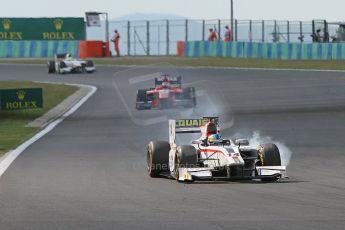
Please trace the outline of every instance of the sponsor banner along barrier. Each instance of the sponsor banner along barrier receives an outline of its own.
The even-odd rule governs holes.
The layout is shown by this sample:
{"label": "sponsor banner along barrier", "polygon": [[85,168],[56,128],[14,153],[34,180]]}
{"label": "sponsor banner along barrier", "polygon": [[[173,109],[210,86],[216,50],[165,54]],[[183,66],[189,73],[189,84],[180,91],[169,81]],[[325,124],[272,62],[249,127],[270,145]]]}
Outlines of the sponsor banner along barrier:
{"label": "sponsor banner along barrier", "polygon": [[21,89],[4,89],[0,90],[0,109],[3,110],[13,110],[34,109],[43,108],[43,97],[42,88],[25,88]]}
{"label": "sponsor banner along barrier", "polygon": [[60,53],[71,53],[73,57],[85,58],[94,57],[107,57],[111,56],[109,50],[109,42],[95,41],[0,41],[0,58],[52,58],[55,54]]}
{"label": "sponsor banner along barrier", "polygon": [[179,47],[183,47],[184,50],[178,49],[178,56],[195,57],[220,57],[243,58],[279,59],[282,60],[345,60],[345,43],[265,43],[243,42],[231,42],[217,41],[213,42],[205,41],[192,41],[188,42],[179,42]]}
{"label": "sponsor banner along barrier", "polygon": [[86,40],[86,29],[84,20],[81,16],[80,18],[63,17],[61,18],[0,18],[0,40]]}
{"label": "sponsor banner along barrier", "polygon": [[74,57],[78,57],[78,53],[79,41],[0,41],[0,58],[22,58],[28,57],[32,58],[53,57],[57,53],[71,53]]}

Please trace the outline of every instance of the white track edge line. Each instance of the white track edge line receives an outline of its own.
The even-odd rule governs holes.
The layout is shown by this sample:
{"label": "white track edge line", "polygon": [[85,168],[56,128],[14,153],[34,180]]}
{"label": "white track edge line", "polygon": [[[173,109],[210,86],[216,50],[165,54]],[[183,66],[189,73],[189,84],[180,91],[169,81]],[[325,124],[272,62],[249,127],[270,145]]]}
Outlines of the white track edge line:
{"label": "white track edge line", "polygon": [[[247,67],[235,67],[213,66],[174,66],[174,68],[179,69],[209,69],[230,70],[245,70],[252,71],[250,70],[265,71],[281,71],[302,72],[328,72],[341,73],[345,73],[345,70],[320,69],[305,69],[283,68],[269,68]],[[155,64],[151,65],[116,65],[102,64],[97,65],[97,66],[109,68],[129,68],[144,67],[142,68],[157,67]],[[16,63],[0,63],[0,67],[2,65],[23,66],[41,66],[45,64],[36,64],[22,63],[24,64]]]}

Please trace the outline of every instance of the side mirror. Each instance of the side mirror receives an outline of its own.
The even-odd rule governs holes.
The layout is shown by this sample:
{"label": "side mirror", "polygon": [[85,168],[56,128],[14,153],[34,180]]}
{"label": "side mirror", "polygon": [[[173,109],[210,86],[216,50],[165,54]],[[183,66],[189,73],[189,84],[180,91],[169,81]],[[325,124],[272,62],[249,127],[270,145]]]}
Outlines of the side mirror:
{"label": "side mirror", "polygon": [[245,139],[236,139],[235,142],[236,145],[241,146],[248,146],[249,145],[249,141]]}
{"label": "side mirror", "polygon": [[207,144],[207,140],[205,139],[203,140],[196,140],[192,141],[192,144],[196,144],[205,146],[209,145]]}
{"label": "side mirror", "polygon": [[223,140],[222,143],[224,145],[230,145],[231,144],[230,140]]}
{"label": "side mirror", "polygon": [[192,144],[202,144],[202,141],[198,140],[194,140],[193,142],[192,140]]}

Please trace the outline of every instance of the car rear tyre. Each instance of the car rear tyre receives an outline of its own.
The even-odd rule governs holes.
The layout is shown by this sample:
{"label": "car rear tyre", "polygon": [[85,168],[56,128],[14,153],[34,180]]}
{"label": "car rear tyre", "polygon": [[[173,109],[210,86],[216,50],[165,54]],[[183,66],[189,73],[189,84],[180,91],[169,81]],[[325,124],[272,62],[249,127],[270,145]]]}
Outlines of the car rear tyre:
{"label": "car rear tyre", "polygon": [[[86,65],[84,66],[89,68],[90,67],[94,67],[94,64],[92,60],[86,60]],[[95,71],[93,70],[90,70],[85,72],[89,73],[93,73]]]}
{"label": "car rear tyre", "polygon": [[147,151],[147,157],[148,173],[150,177],[158,177],[161,173],[168,172],[169,170],[169,157],[170,145],[168,142],[164,141],[152,141],[148,144]]}
{"label": "car rear tyre", "polygon": [[94,67],[94,64],[92,60],[86,60],[86,67]]}
{"label": "car rear tyre", "polygon": [[48,69],[48,73],[52,74],[50,73],[55,73],[56,72],[55,65],[55,61],[48,61],[47,66]]}
{"label": "car rear tyre", "polygon": [[147,90],[145,89],[141,89],[137,91],[136,102],[136,109],[138,110],[142,110],[144,109],[141,105],[142,102],[146,102],[148,101],[147,94]]}
{"label": "car rear tyre", "polygon": [[[260,160],[259,163],[259,165],[264,166],[281,166],[281,160],[280,153],[278,147],[274,144],[261,144],[258,152]],[[275,181],[279,179],[277,178],[264,178],[266,179],[262,179],[262,181],[270,182],[271,181]]]}

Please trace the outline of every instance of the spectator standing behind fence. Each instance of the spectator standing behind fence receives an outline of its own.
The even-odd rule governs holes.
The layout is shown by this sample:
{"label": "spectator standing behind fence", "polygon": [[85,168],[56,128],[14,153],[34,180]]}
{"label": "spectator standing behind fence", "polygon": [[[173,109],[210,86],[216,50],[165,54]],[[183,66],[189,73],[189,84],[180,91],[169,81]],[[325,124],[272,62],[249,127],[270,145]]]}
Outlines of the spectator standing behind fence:
{"label": "spectator standing behind fence", "polygon": [[226,30],[224,40],[226,42],[232,42],[233,40],[233,36],[232,31],[229,27],[228,25],[226,26],[225,27]]}
{"label": "spectator standing behind fence", "polygon": [[112,40],[110,41],[114,42],[114,47],[116,54],[117,57],[121,56],[120,55],[120,50],[119,46],[120,36],[119,32],[116,29],[114,32],[114,36]]}
{"label": "spectator standing behind fence", "polygon": [[313,43],[314,42],[322,42],[321,29],[317,29],[316,32],[317,33],[314,33],[311,35]]}
{"label": "spectator standing behind fence", "polygon": [[209,41],[214,41],[218,40],[218,37],[216,32],[211,28],[209,29],[210,33],[208,40]]}
{"label": "spectator standing behind fence", "polygon": [[322,41],[321,30],[322,29],[318,29],[316,34],[317,40],[317,42],[321,42]]}

